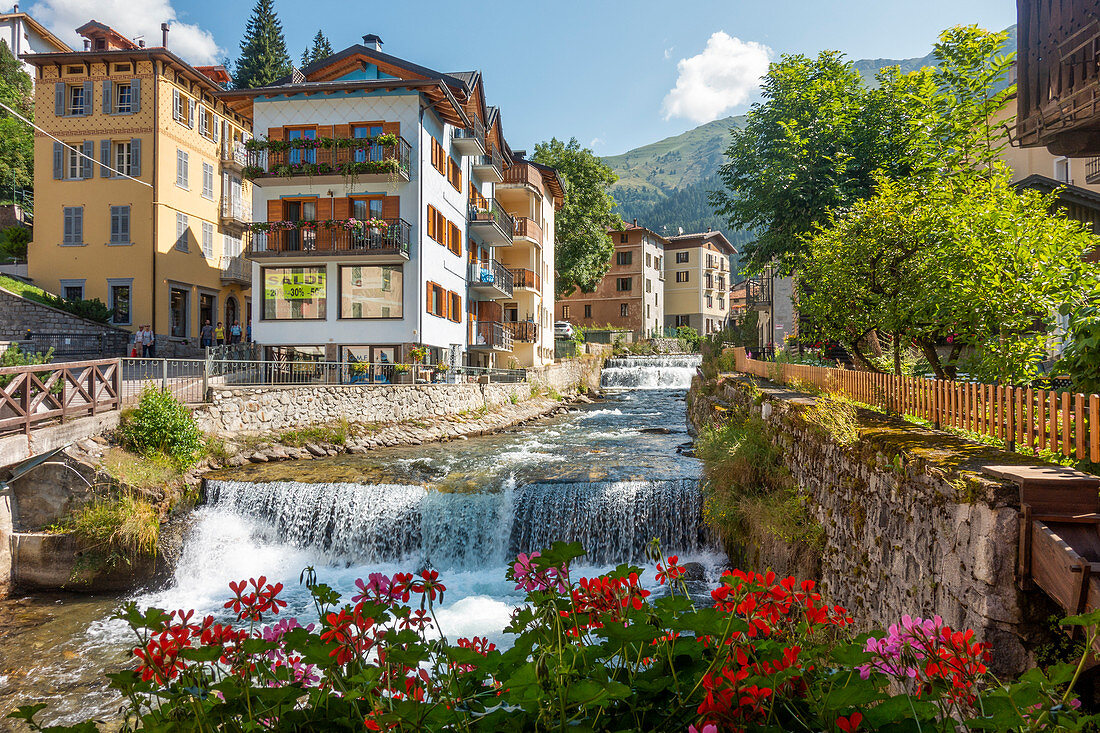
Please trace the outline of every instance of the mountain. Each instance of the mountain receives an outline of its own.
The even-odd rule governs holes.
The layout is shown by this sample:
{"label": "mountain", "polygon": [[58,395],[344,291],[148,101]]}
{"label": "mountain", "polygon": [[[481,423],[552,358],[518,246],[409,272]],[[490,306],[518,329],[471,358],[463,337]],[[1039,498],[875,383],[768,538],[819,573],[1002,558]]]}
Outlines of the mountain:
{"label": "mountain", "polygon": [[[637,218],[640,224],[667,235],[674,235],[680,227],[689,232],[719,229],[735,245],[751,240],[751,233],[729,230],[725,221],[714,215],[707,201],[706,192],[718,186],[717,170],[724,162],[730,129],[744,123],[744,115],[738,115],[713,121],[678,135],[634,149],[620,155],[602,158],[620,178],[610,189],[619,205],[617,212],[627,222]],[[876,71],[887,66],[899,66],[902,72],[909,72],[935,63],[931,53],[923,57],[906,59],[863,59],[852,62],[869,84],[874,84]],[[1016,47],[1016,26],[1008,28],[1009,37],[1006,46],[1011,49]]]}

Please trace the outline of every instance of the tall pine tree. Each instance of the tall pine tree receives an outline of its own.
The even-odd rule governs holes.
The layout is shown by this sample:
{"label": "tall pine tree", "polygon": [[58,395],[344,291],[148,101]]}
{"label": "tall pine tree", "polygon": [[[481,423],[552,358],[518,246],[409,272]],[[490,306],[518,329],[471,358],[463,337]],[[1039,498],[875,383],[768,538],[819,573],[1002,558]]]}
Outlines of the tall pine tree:
{"label": "tall pine tree", "polygon": [[246,27],[245,36],[241,43],[241,55],[235,67],[234,84],[236,88],[264,86],[289,73],[291,69],[291,61],[288,54],[281,24],[274,9],[273,0],[258,0]]}
{"label": "tall pine tree", "polygon": [[333,54],[333,49],[330,42],[320,29],[319,29],[312,42],[312,47],[303,51],[302,58],[302,68],[319,60],[323,59]]}

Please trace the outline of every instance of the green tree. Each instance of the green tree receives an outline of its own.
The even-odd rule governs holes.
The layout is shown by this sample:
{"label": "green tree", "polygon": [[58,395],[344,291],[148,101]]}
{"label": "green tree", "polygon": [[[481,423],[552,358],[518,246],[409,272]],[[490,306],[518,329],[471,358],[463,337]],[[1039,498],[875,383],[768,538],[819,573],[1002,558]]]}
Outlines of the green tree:
{"label": "green tree", "polygon": [[[1016,191],[1002,165],[965,174],[898,181],[880,178],[877,194],[835,214],[806,241],[808,256],[803,259],[800,281],[814,284],[812,288],[799,287],[799,306],[816,336],[842,341],[866,364],[860,342],[872,332],[893,335],[895,345],[914,344],[923,352],[939,378],[953,378],[960,367],[976,379],[1015,383],[1032,378],[1043,355],[1056,312],[1076,310],[1100,292],[1100,277],[1081,257],[1094,246],[1095,238],[1080,224],[1053,208],[1054,198],[1031,191]],[[941,361],[936,345],[953,343],[952,355]],[[966,346],[969,356],[959,361]]]}
{"label": "green tree", "polygon": [[237,89],[264,86],[290,73],[291,63],[287,50],[282,28],[273,4],[273,0],[257,0],[246,27],[245,35],[240,45],[241,55],[235,66],[234,84]]}
{"label": "green tree", "polygon": [[[0,109],[0,191],[10,186],[27,187],[33,185],[33,130],[24,123],[18,120],[5,110]],[[0,101],[17,111],[20,115],[33,120],[32,80],[11,52],[5,41],[0,41]]]}
{"label": "green tree", "polygon": [[553,137],[549,142],[537,144],[531,160],[556,169],[564,183],[564,205],[556,215],[555,238],[555,263],[558,295],[568,295],[578,288],[585,293],[593,291],[611,265],[615,245],[608,233],[609,229],[622,227],[622,220],[613,210],[616,205],[608,189],[618,178],[589,148],[582,148],[574,137],[567,144]]}
{"label": "green tree", "polygon": [[718,214],[727,217],[731,227],[755,231],[756,239],[745,246],[742,259],[751,271],[775,261],[783,272],[796,269],[805,253],[804,237],[826,220],[830,210],[847,207],[875,193],[876,176],[898,179],[913,175],[934,175],[977,167],[990,168],[1004,142],[1005,129],[993,126],[991,119],[1013,91],[1003,83],[1013,60],[998,53],[1007,35],[989,33],[972,26],[945,30],[935,48],[937,66],[902,75],[896,67],[880,71],[876,88],[867,87],[853,65],[836,52],[824,52],[815,59],[791,55],[772,65],[762,87],[763,101],[753,106],[743,126],[732,130],[727,164],[718,171],[722,186],[709,199]]}
{"label": "green tree", "polygon": [[304,50],[301,58],[302,66],[303,67],[327,57],[333,54],[333,49],[330,42],[320,29],[319,29],[312,42],[312,47]]}

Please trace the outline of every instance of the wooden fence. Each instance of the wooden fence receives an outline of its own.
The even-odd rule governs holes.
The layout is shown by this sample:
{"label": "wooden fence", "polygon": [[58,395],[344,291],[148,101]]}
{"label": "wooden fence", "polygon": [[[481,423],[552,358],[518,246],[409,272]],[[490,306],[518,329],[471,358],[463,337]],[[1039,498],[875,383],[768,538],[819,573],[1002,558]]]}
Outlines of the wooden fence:
{"label": "wooden fence", "polygon": [[119,409],[121,374],[119,359],[100,360],[6,367],[0,368],[0,434],[16,432],[30,433],[32,428],[43,422],[68,419]]}
{"label": "wooden fence", "polygon": [[1049,450],[1080,460],[1100,461],[1100,395],[958,381],[931,379],[804,365],[761,361],[748,358],[743,347],[735,350],[737,371],[788,384],[802,382],[827,391],[842,394],[855,401],[897,414],[914,416],[931,422],[935,427],[952,427],[998,438],[1013,448],[1017,445]]}

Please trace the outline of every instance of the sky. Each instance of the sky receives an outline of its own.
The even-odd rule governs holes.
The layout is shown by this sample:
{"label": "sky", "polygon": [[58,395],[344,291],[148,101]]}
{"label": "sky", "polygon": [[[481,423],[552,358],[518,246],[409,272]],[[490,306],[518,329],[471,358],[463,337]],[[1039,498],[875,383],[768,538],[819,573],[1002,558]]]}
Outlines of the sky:
{"label": "sky", "polygon": [[[371,32],[384,39],[383,51],[439,71],[482,70],[489,103],[501,107],[505,135],[513,149],[528,149],[544,139],[574,137],[600,155],[613,155],[682,132],[714,119],[744,112],[756,98],[760,76],[783,54],[814,54],[827,48],[842,51],[851,58],[916,58],[928,53],[940,30],[959,24],[975,24],[998,31],[1016,22],[1013,0],[668,0],[480,0],[476,2],[324,0],[294,3],[274,0],[292,57],[296,60],[319,29],[328,36],[335,50],[346,48]],[[77,48],[74,28],[93,18],[132,37],[143,33],[149,45],[160,45],[160,22],[171,21],[168,47],[195,65],[235,58],[254,0],[32,0],[21,7]]]}

